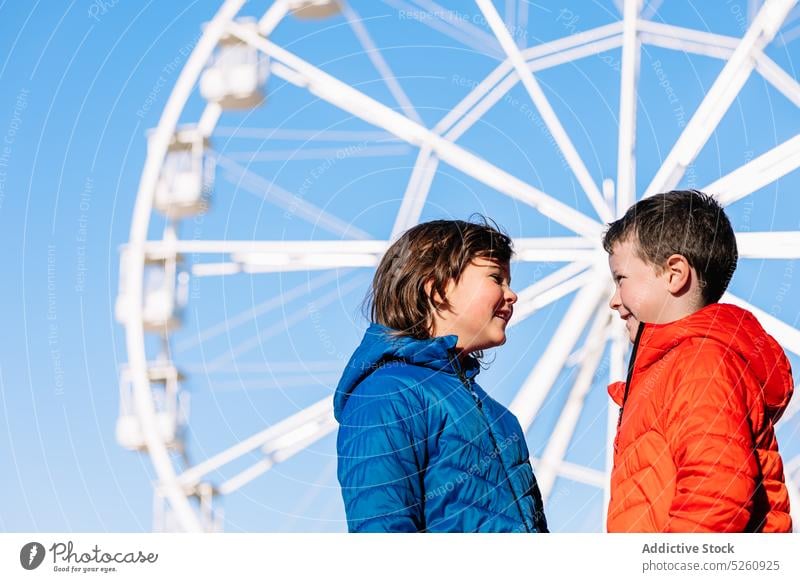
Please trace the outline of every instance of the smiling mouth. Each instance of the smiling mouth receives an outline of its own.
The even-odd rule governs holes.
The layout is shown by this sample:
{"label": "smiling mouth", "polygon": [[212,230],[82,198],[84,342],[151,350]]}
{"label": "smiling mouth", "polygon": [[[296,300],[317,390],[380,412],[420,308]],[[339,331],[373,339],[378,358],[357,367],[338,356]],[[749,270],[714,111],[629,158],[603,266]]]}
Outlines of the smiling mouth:
{"label": "smiling mouth", "polygon": [[513,312],[507,311],[503,311],[505,312],[497,312],[493,315],[507,322],[509,321],[511,317]]}

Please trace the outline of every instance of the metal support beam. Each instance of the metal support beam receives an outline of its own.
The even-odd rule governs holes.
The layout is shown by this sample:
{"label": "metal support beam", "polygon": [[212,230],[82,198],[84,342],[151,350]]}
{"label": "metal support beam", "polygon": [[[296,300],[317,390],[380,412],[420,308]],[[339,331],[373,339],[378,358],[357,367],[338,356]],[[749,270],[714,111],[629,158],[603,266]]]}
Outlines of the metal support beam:
{"label": "metal support beam", "polygon": [[715,196],[722,206],[727,206],[748,195],[768,185],[782,177],[800,168],[800,135],[797,135],[749,162],[705,187],[703,191]]}
{"label": "metal support beam", "polygon": [[636,158],[635,154],[636,132],[636,113],[638,80],[641,48],[638,36],[637,24],[642,0],[625,0],[623,23],[623,39],[620,84],[620,105],[618,135],[618,159],[616,188],[617,200],[615,217],[621,217],[636,199]]}
{"label": "metal support beam", "polygon": [[[644,20],[639,20],[640,36],[643,43],[664,48],[726,60],[733,55],[740,42],[740,38]],[[758,73],[794,104],[800,107],[800,83],[760,50],[752,55],[755,60],[755,68]]]}
{"label": "metal support beam", "polygon": [[394,241],[404,232],[419,221],[426,199],[438,166],[438,159],[433,155],[430,146],[423,146],[419,153],[391,232],[390,240]]}
{"label": "metal support beam", "polygon": [[291,326],[308,318],[317,310],[321,309],[334,302],[339,301],[345,296],[356,289],[363,289],[371,277],[362,275],[353,278],[347,282],[339,285],[331,291],[316,298],[311,302],[289,314],[284,314],[280,320],[270,325],[258,329],[255,335],[238,343],[207,363],[206,370],[212,372],[225,366],[230,363],[235,361],[237,357],[258,347],[266,340],[280,333],[286,332]]}
{"label": "metal support beam", "polygon": [[494,38],[479,27],[469,22],[457,13],[429,0],[411,0],[413,4],[399,0],[384,0],[385,3],[405,12],[407,20],[417,20],[439,32],[454,39],[480,53],[486,53],[495,58],[502,59],[503,55]]}
{"label": "metal support beam", "polygon": [[607,337],[606,329],[610,320],[610,311],[600,308],[597,312],[587,337],[580,368],[564,407],[553,430],[537,467],[537,479],[545,504],[549,497],[573,436],[585,402],[604,352]]}
{"label": "metal support beam", "polygon": [[372,239],[370,235],[354,226],[350,223],[332,215],[323,209],[287,191],[276,184],[249,170],[226,156],[215,154],[217,165],[234,175],[230,181],[237,186],[276,205],[291,214],[305,220],[319,229],[347,238],[362,239]]}
{"label": "metal support beam", "polygon": [[573,280],[588,269],[589,263],[574,262],[564,266],[518,292],[518,300],[515,306],[515,314],[508,326],[516,325],[525,318],[525,311],[532,313],[547,304],[541,297],[545,294]]}
{"label": "metal support beam", "polygon": [[515,306],[514,318],[510,324],[517,324],[530,317],[533,313],[590,283],[595,276],[591,270],[587,270],[575,276],[548,288],[544,288],[546,284],[550,284],[561,276],[561,272],[557,272],[539,282],[527,288],[520,293],[520,298]]}
{"label": "metal support beam", "polygon": [[252,436],[242,440],[231,447],[184,471],[179,477],[180,485],[186,488],[191,488],[202,480],[208,475],[234,460],[267,446],[269,454],[280,450],[285,446],[292,446],[296,441],[289,439],[281,446],[281,439],[307,431],[309,426],[313,427],[325,425],[328,420],[333,418],[333,402],[330,397],[326,397],[276,424]]}
{"label": "metal support beam", "polygon": [[222,321],[206,328],[195,332],[176,344],[175,349],[177,353],[184,352],[206,341],[244,325],[253,322],[259,317],[276,309],[283,307],[288,303],[293,300],[307,295],[325,285],[339,280],[347,272],[332,271],[317,276],[289,289],[280,289],[280,293],[273,296],[257,305],[249,307],[237,314],[227,317]]}
{"label": "metal support beam", "polygon": [[774,232],[742,232],[736,233],[738,252],[740,258],[761,259],[800,259],[800,231],[776,231]]}
{"label": "metal support beam", "polygon": [[287,14],[288,10],[287,0],[275,0],[266,11],[259,21],[258,26],[259,33],[267,37]]}
{"label": "metal support beam", "polygon": [[605,260],[606,255],[599,245],[600,239],[593,241],[589,239],[576,237],[523,238],[514,238],[515,260],[525,262],[546,262],[577,261],[585,263],[596,263]]}
{"label": "metal support beam", "polygon": [[[456,141],[488,111],[496,104],[519,82],[519,78],[515,72],[511,72],[484,97],[478,101],[477,105],[472,109],[449,130],[443,135],[448,139]],[[529,62],[529,68],[535,72],[557,66],[619,47],[621,43],[622,35],[616,35],[550,55],[538,58]]]}
{"label": "metal support beam", "polygon": [[[625,373],[626,367],[625,360],[630,344],[626,329],[622,320],[612,317],[610,332],[609,377],[609,382],[625,381]],[[613,446],[616,436],[619,408],[609,396],[608,400],[607,415],[605,479],[603,485],[603,530],[607,521],[607,515],[610,498],[610,477],[613,466],[614,458]]]}
{"label": "metal support beam", "polygon": [[317,68],[245,27],[232,24],[232,33],[269,55],[283,67],[277,68],[273,65],[273,71],[288,81],[307,88],[309,92],[369,123],[385,129],[411,144],[421,146],[427,144],[440,159],[466,174],[511,197],[531,205],[545,215],[584,236],[597,237],[602,230],[602,225],[576,210],[449,141]]}
{"label": "metal support beam", "polygon": [[523,431],[527,431],[534,420],[580,336],[583,332],[587,322],[598,307],[601,298],[606,295],[608,288],[608,276],[593,273],[593,280],[582,288],[576,295],[548,345],[509,407],[519,420]]}
{"label": "metal support beam", "polygon": [[491,0],[475,0],[524,85],[532,101],[537,108],[546,126],[573,172],[598,215],[603,222],[610,222],[614,217],[606,204],[601,192],[585,165],[540,86],[535,79],[515,42],[493,4]]}
{"label": "metal support beam", "polygon": [[686,169],[694,160],[711,135],[749,77],[755,65],[755,57],[774,37],[791,8],[796,4],[797,0],[766,0],[754,21],[708,92],[653,179],[645,192],[646,197],[674,188],[682,177]]}
{"label": "metal support beam", "polygon": [[406,115],[418,123],[423,124],[422,120],[409,98],[400,85],[390,67],[373,41],[361,18],[349,2],[341,1],[339,4],[348,23],[364,49],[366,54],[382,77],[389,90]]}
{"label": "metal support beam", "polygon": [[[513,86],[520,78],[513,73],[513,68],[508,59],[504,61],[494,69],[439,121],[433,130],[442,135],[451,128],[473,108],[499,83],[510,75],[514,76]],[[554,54],[563,53],[573,48],[612,36],[619,36],[621,31],[620,22],[608,25],[535,46],[522,52],[527,61],[534,60]]]}
{"label": "metal support beam", "polygon": [[[559,467],[557,476],[566,478],[576,482],[581,483],[602,489],[605,479],[605,474],[601,471],[563,460]],[[531,456],[530,460],[538,476],[540,459]]]}

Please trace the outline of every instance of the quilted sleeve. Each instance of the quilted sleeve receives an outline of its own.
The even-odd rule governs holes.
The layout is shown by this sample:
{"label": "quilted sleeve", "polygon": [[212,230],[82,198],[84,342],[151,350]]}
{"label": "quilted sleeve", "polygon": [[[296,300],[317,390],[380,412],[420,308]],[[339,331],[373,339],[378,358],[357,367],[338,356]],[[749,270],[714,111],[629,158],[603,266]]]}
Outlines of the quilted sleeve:
{"label": "quilted sleeve", "polygon": [[688,374],[680,382],[672,402],[668,405],[665,430],[676,468],[676,490],[671,506],[667,531],[682,532],[741,532],[745,530],[752,511],[752,499],[758,474],[744,382],[739,371],[730,366],[720,365],[712,373]]}
{"label": "quilted sleeve", "polygon": [[425,529],[423,498],[424,452],[424,413],[407,394],[407,390],[388,379],[364,381],[350,397],[343,412],[337,441],[338,475],[344,500],[349,532],[417,532]]}

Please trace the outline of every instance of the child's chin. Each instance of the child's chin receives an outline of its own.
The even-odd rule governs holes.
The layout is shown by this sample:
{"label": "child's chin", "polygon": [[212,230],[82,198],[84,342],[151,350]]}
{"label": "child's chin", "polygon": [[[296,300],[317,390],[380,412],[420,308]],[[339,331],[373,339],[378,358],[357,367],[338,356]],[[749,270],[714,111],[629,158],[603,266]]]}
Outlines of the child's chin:
{"label": "child's chin", "polygon": [[503,333],[502,337],[499,337],[492,341],[487,345],[480,349],[488,349],[501,346],[505,344],[506,342],[506,335],[504,334]]}

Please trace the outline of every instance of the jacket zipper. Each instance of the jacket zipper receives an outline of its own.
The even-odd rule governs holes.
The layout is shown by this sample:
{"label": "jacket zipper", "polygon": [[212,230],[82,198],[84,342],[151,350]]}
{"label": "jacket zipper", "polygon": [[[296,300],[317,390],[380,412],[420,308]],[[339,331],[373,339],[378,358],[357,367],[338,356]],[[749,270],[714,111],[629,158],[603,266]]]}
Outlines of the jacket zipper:
{"label": "jacket zipper", "polygon": [[631,356],[628,367],[623,397],[618,416],[617,431],[618,432],[621,425],[623,414],[625,404],[629,395],[632,379],[635,359],[637,354],[641,337],[644,330],[645,324],[640,322],[634,342]]}
{"label": "jacket zipper", "polygon": [[518,498],[512,484],[504,463],[501,456],[501,452],[498,448],[497,442],[485,413],[483,410],[483,405],[478,394],[473,390],[471,380],[467,379],[459,363],[454,362],[461,382],[469,392],[475,402],[478,409],[486,425],[493,447],[493,452],[498,450],[498,457],[507,483],[527,533],[530,533],[530,528],[528,524]]}

